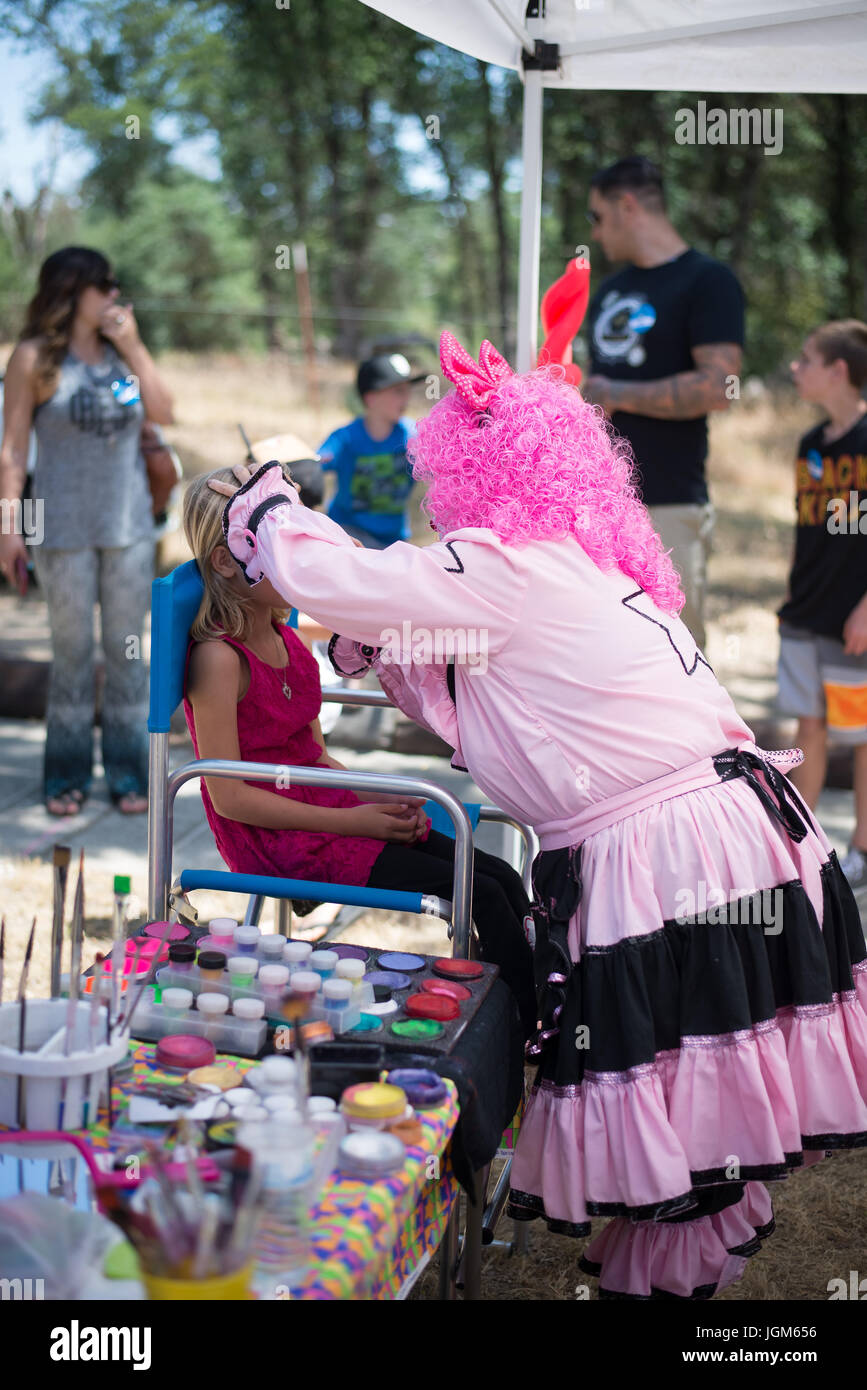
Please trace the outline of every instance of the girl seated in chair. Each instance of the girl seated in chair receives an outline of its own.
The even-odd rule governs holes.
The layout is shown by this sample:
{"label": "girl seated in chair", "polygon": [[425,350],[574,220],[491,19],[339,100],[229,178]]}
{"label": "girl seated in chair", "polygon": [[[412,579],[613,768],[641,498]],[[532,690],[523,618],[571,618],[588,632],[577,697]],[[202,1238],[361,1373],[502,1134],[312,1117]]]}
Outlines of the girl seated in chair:
{"label": "girl seated in chair", "polygon": [[[321,687],[317,662],[287,622],[286,602],[266,581],[252,589],[225,544],[221,523],[224,499],[207,485],[210,478],[235,483],[233,471],[225,469],[194,479],[184,500],[184,529],[204,583],[203,601],[191,630],[184,703],[185,715],[197,757],[285,764],[287,776],[276,783],[204,778],[201,787],[206,814],[222,857],[231,871],[451,896],[455,847],[451,838],[431,830],[420,799],[371,794],[364,797],[332,787],[304,787],[292,784],[290,766],[343,767],[327,753],[320,728]],[[531,907],[518,874],[502,860],[476,849],[474,853],[473,912],[483,958],[495,963],[516,997],[526,1034],[533,1032],[536,1018],[531,953],[523,928]]]}

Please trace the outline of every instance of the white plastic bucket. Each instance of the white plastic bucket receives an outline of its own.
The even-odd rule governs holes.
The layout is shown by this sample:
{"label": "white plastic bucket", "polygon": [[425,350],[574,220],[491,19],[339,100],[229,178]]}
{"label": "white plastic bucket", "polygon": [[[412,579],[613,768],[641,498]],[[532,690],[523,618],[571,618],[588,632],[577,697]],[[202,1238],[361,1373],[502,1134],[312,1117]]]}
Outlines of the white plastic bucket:
{"label": "white plastic bucket", "polygon": [[66,999],[26,1001],[25,1052],[18,1052],[19,1003],[0,1005],[0,1124],[18,1127],[18,1079],[22,1078],[24,1128],[28,1130],[74,1130],[94,1122],[108,1086],[108,1070],[127,1056],[129,1032],[116,1032],[110,1045],[106,1043],[106,1009],[100,1006],[92,1032],[97,1045],[91,1046],[91,1002],[77,1002],[69,1055],[63,1055],[69,1004]]}

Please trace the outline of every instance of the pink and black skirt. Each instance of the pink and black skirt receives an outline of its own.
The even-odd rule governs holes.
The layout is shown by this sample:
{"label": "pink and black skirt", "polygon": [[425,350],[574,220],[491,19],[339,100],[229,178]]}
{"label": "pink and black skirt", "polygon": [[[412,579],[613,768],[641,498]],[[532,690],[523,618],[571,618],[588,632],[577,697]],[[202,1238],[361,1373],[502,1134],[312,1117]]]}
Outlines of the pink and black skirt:
{"label": "pink and black skirt", "polygon": [[[541,852],[534,867],[535,960],[542,1027],[534,1049],[540,1065],[516,1147],[509,1211],[516,1219],[544,1218],[554,1232],[586,1237],[593,1217],[618,1217],[597,1242],[613,1271],[613,1296],[654,1296],[652,1248],[658,1247],[657,1269],[680,1267],[665,1292],[700,1298],[719,1288],[720,1260],[704,1259],[697,1247],[707,1238],[736,1262],[754,1251],[773,1223],[762,1181],[777,1180],[835,1150],[867,1146],[867,949],[854,897],[821,830],[768,754],[731,749],[713,759],[708,784],[655,802],[610,823],[572,847]],[[690,1225],[703,1233],[689,1254],[677,1255]],[[634,1293],[642,1244],[647,1245],[643,1294]],[[605,1262],[588,1251],[583,1268],[597,1275]]]}

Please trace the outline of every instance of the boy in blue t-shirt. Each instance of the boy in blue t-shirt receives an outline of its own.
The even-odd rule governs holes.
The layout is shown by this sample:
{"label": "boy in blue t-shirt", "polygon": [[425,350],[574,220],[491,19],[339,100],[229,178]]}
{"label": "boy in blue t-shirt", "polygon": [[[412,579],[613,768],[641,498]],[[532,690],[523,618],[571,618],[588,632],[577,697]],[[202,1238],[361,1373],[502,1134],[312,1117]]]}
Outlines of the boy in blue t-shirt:
{"label": "boy in blue t-shirt", "polygon": [[412,420],[402,418],[409,400],[411,384],[423,380],[423,375],[413,376],[408,360],[399,353],[368,358],[358,367],[357,388],[364,405],[364,415],[330,434],[319,450],[323,470],[337,473],[337,491],[328,508],[328,515],[354,537],[370,548],[383,549],[393,542],[410,536],[407,507],[413,479],[405,448],[414,428]]}

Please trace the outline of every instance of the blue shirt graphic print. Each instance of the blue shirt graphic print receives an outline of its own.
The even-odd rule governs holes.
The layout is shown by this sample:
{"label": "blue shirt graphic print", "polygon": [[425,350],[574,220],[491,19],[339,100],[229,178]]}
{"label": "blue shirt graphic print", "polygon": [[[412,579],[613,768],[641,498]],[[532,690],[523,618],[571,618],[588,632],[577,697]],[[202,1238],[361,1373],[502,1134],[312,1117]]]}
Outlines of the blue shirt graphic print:
{"label": "blue shirt graphic print", "polygon": [[333,432],[320,447],[323,470],[335,471],[337,478],[337,490],[328,508],[328,515],[339,524],[355,526],[386,542],[409,538],[410,533],[406,506],[414,482],[406,450],[414,428],[412,420],[401,419],[385,440],[374,440],[369,435],[362,418],[358,417],[349,424]]}

